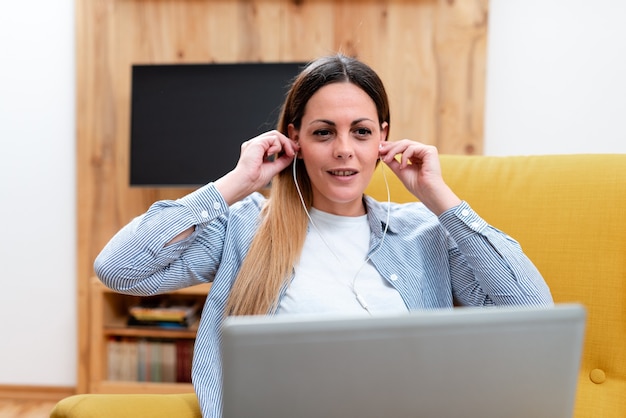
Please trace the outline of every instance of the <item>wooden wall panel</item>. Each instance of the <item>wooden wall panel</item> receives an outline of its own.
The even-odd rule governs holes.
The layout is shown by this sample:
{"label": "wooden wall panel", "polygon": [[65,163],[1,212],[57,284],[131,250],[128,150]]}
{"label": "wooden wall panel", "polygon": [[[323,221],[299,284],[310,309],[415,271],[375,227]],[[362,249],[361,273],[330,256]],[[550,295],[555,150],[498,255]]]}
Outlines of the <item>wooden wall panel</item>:
{"label": "wooden wall panel", "polygon": [[113,234],[133,217],[143,212],[154,200],[179,197],[190,190],[132,188],[128,186],[130,114],[130,67],[136,63],[185,63],[263,61],[302,61],[338,51],[357,56],[377,70],[385,82],[391,102],[392,120],[391,139],[410,138],[437,145],[442,153],[482,153],[487,7],[488,0],[206,0],[76,0],[77,70],[78,274],[79,350],[78,391],[84,390],[88,376],[88,319],[87,285],[95,256]]}

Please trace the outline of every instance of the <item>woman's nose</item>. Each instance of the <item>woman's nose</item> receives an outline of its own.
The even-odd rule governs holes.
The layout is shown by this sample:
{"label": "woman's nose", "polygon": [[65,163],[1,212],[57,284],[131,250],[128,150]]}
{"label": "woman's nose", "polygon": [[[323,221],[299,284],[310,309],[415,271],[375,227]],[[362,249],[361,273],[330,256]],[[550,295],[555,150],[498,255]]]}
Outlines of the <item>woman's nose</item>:
{"label": "woman's nose", "polygon": [[340,137],[335,141],[334,156],[335,158],[344,159],[350,158],[354,156],[354,151],[349,140],[341,137]]}

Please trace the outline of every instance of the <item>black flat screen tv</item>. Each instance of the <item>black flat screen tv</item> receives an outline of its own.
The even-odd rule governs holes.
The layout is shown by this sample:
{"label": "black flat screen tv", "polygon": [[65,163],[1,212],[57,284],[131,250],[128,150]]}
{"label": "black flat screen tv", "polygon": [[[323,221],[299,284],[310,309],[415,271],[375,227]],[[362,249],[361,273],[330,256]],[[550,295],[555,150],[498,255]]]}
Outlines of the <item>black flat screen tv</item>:
{"label": "black flat screen tv", "polygon": [[275,128],[281,107],[290,84],[306,63],[300,62],[285,63],[190,64],[132,65],[130,156],[130,185],[150,187],[195,187],[215,180],[235,167],[239,157],[241,143],[262,133]]}

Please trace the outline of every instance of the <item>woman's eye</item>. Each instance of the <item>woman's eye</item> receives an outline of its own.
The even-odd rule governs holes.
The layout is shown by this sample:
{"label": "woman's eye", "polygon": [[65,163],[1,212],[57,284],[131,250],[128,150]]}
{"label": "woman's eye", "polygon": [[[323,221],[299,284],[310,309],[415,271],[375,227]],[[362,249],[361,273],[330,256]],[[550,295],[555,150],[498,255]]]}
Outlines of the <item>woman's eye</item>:
{"label": "woman's eye", "polygon": [[314,133],[315,136],[324,137],[331,135],[331,131],[330,130],[322,129],[318,129],[320,130],[316,130]]}
{"label": "woman's eye", "polygon": [[367,136],[371,134],[373,132],[369,129],[365,128],[359,128],[355,131],[358,136]]}

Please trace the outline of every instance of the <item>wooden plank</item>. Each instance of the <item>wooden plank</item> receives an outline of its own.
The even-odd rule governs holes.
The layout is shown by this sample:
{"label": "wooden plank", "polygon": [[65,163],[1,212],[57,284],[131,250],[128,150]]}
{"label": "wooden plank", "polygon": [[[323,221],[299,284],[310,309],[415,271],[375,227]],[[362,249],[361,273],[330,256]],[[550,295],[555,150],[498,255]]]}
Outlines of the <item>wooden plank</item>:
{"label": "wooden plank", "polygon": [[23,385],[0,385],[0,399],[23,400],[51,401],[55,402],[72,395],[76,393],[75,387],[59,386]]}
{"label": "wooden plank", "polygon": [[92,393],[103,394],[112,394],[116,393],[123,394],[132,394],[136,393],[157,394],[188,393],[195,392],[191,383],[162,383],[140,382],[124,382],[102,381],[94,387]]}
{"label": "wooden plank", "polygon": [[441,153],[458,154],[483,154],[484,108],[486,58],[487,16],[488,0],[479,0],[473,2],[448,0],[439,2],[434,18],[435,26],[434,46],[437,69],[437,93],[439,104],[437,108],[438,116],[436,120],[437,133],[435,142]]}

